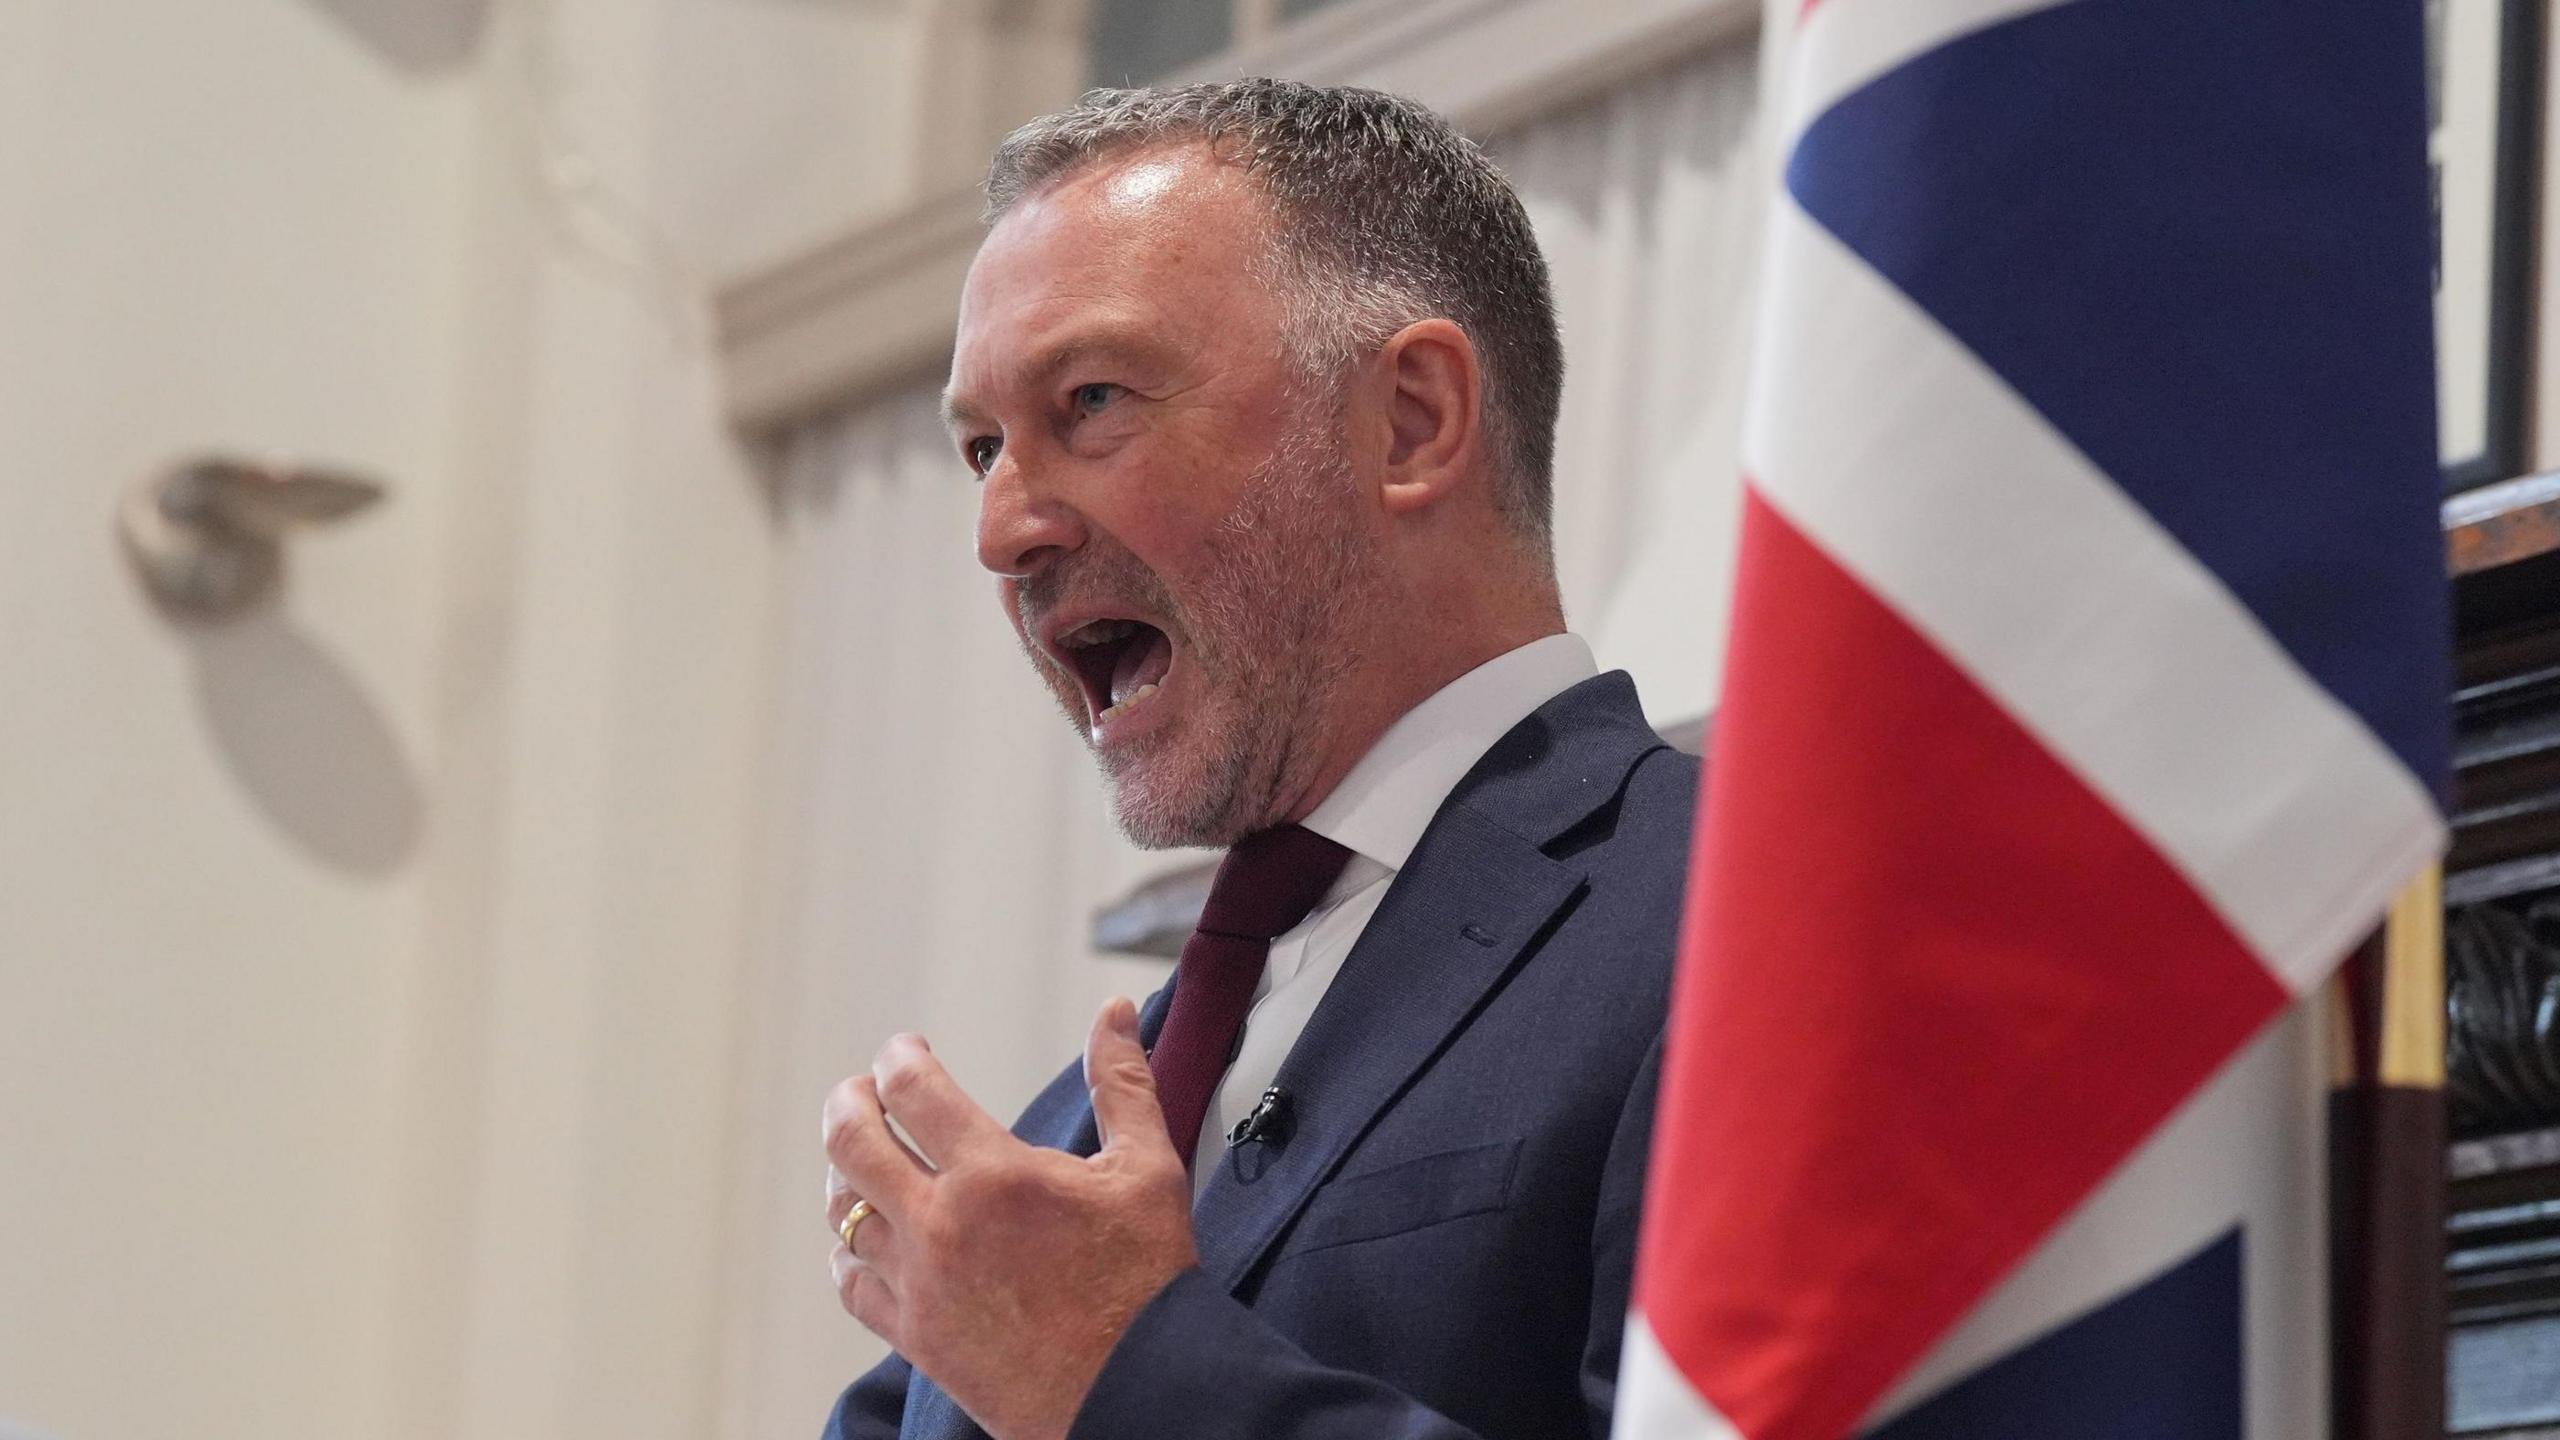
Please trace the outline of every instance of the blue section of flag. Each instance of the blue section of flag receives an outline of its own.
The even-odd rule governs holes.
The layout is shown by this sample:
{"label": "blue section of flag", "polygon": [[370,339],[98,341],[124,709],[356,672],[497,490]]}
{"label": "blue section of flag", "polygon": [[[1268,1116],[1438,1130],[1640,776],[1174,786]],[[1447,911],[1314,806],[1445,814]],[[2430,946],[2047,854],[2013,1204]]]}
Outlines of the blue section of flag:
{"label": "blue section of flag", "polygon": [[2242,1232],[2235,1229],[2154,1279],[2007,1355],[1868,1435],[1871,1440],[2241,1440],[2244,1427]]}
{"label": "blue section of flag", "polygon": [[2294,658],[2439,794],[2449,762],[2448,600],[2439,526],[2420,0],[2340,6],[2303,0],[2079,0],[1974,33],[1891,71],[1829,110],[1807,130],[1788,166],[1787,185],[1808,213],[1902,289],[2007,381],[2204,564]]}

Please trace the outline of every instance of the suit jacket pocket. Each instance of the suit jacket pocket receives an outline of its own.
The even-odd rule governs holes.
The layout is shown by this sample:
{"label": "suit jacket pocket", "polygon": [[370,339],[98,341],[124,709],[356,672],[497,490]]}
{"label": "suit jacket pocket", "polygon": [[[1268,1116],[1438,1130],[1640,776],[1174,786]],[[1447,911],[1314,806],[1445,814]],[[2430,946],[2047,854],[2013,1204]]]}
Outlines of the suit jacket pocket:
{"label": "suit jacket pocket", "polygon": [[1296,1254],[1395,1235],[1506,1207],[1522,1143],[1516,1139],[1429,1155],[1334,1180],[1318,1190],[1284,1254]]}

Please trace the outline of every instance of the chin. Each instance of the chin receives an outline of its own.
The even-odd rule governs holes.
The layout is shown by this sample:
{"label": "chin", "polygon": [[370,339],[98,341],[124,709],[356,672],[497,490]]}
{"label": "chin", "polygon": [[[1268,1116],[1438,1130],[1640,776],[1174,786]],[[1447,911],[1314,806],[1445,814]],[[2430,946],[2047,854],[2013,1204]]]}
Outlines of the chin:
{"label": "chin", "polygon": [[1255,827],[1243,815],[1240,757],[1208,758],[1161,752],[1105,767],[1111,803],[1118,826],[1128,840],[1142,849],[1224,848]]}
{"label": "chin", "polygon": [[1116,824],[1126,839],[1141,849],[1160,850],[1200,847],[1215,848],[1230,844],[1235,837],[1219,817],[1204,816],[1182,801],[1191,797],[1169,794],[1148,782],[1115,779],[1111,783],[1111,802]]}
{"label": "chin", "polygon": [[1177,826],[1160,826],[1155,819],[1144,814],[1134,814],[1124,809],[1118,813],[1118,828],[1127,841],[1141,850],[1156,851],[1201,848],[1212,849],[1221,848],[1233,842],[1223,839],[1199,836]]}

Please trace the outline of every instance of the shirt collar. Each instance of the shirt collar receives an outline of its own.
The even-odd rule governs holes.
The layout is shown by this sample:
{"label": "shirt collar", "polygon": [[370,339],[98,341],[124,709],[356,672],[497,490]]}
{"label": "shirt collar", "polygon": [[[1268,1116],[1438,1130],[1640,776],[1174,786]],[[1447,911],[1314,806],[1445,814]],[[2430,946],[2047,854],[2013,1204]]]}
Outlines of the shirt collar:
{"label": "shirt collar", "polygon": [[1598,673],[1592,653],[1582,637],[1560,633],[1525,644],[1482,664],[1440,689],[1400,717],[1301,824],[1391,871],[1400,870],[1448,796],[1465,774],[1501,737],[1554,696]]}

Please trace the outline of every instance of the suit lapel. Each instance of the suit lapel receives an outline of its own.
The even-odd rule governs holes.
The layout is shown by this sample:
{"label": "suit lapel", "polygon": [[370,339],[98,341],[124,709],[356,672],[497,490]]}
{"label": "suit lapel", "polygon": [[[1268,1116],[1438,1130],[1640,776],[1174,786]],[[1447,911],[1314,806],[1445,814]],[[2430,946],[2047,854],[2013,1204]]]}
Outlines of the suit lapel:
{"label": "suit lapel", "polygon": [[1445,812],[1408,863],[1338,973],[1274,1080],[1294,1098],[1287,1144],[1224,1152],[1195,1209],[1195,1232],[1204,1270],[1231,1289],[1238,1285],[1361,1134],[1456,1032],[1582,884],[1582,873],[1546,858],[1536,847],[1466,811]]}
{"label": "suit lapel", "polygon": [[1293,1133],[1284,1144],[1225,1152],[1194,1209],[1195,1232],[1205,1271],[1235,1290],[1374,1121],[1457,1034],[1583,887],[1584,872],[1548,856],[1545,849],[1613,798],[1636,762],[1662,743],[1645,723],[1626,675],[1612,672],[1565,691],[1505,735],[1456,787],[1361,935],[1274,1080],[1293,1097]]}

